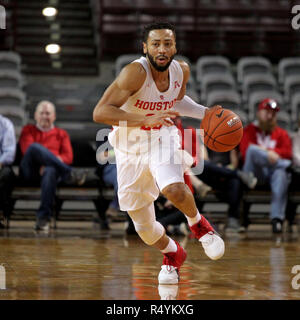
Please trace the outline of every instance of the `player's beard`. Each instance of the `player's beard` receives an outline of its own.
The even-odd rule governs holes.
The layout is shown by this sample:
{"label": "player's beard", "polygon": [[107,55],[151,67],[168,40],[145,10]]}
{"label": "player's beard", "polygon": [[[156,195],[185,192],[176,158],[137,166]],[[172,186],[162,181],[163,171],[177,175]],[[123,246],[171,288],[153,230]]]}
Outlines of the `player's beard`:
{"label": "player's beard", "polygon": [[168,62],[165,66],[159,66],[155,61],[153,56],[148,53],[146,53],[146,55],[148,58],[151,64],[155,69],[156,70],[160,72],[162,72],[166,71],[169,67],[171,63],[174,58],[175,55],[171,56]]}

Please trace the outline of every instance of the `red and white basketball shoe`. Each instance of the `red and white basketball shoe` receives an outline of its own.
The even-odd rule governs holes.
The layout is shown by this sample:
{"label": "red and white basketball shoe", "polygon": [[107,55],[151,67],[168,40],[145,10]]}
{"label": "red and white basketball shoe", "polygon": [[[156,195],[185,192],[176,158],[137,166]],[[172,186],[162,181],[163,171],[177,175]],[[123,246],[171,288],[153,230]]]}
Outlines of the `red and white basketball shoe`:
{"label": "red and white basketball shoe", "polygon": [[185,250],[179,245],[179,243],[175,241],[175,242],[177,246],[177,251],[175,252],[171,252],[164,254],[163,263],[162,267],[161,265],[161,270],[158,277],[159,284],[177,284],[179,280],[179,273],[181,265],[183,264],[185,260],[187,255]]}
{"label": "red and white basketball shoe", "polygon": [[225,251],[225,246],[224,242],[221,238],[216,232],[210,224],[205,218],[202,214],[201,216],[201,220],[197,223],[190,227],[191,230],[194,234],[197,239],[201,242],[203,247],[206,254],[210,259],[215,260],[220,259],[223,255]]}

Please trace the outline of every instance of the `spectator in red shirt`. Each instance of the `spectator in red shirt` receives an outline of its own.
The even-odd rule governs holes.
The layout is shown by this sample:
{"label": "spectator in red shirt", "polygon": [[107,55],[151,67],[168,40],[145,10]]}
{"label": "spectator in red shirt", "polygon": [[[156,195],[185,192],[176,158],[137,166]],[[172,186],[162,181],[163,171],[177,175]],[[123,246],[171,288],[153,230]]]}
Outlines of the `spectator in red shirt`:
{"label": "spectator in red shirt", "polygon": [[72,183],[83,184],[85,179],[85,173],[75,174],[70,165],[73,160],[73,153],[70,139],[66,131],[54,126],[54,122],[56,119],[56,113],[54,104],[48,101],[41,101],[37,106],[34,116],[36,123],[35,125],[26,125],[22,130],[19,142],[20,147],[23,157],[20,164],[20,174],[23,179],[30,182],[39,181],[41,185],[41,202],[37,214],[36,230],[48,231],[50,218],[52,214],[52,209],[54,201],[57,183],[61,181]]}
{"label": "spectator in red shirt", "polygon": [[291,165],[292,149],[291,140],[287,132],[283,129],[277,126],[277,113],[279,109],[278,103],[274,100],[269,98],[261,101],[258,108],[257,115],[257,121],[250,124],[244,129],[244,134],[240,146],[241,155],[244,162],[243,170],[246,172],[253,172],[258,179],[258,184],[263,185],[268,184],[271,188],[272,194],[270,218],[271,220],[273,233],[281,233],[283,220],[285,219],[285,211],[287,202],[288,190],[290,180],[289,173],[285,170]]}

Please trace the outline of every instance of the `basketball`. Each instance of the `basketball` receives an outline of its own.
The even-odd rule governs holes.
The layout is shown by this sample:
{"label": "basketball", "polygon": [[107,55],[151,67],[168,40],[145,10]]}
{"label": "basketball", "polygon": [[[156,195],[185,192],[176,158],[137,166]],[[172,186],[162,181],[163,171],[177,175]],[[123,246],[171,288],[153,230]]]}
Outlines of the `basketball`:
{"label": "basketball", "polygon": [[201,123],[200,128],[204,130],[204,144],[210,149],[214,151],[220,152],[224,152],[229,151],[235,148],[240,142],[242,138],[243,134],[243,127],[242,122],[239,117],[232,111],[228,109],[223,109],[222,108],[214,110],[205,117],[203,119]]}

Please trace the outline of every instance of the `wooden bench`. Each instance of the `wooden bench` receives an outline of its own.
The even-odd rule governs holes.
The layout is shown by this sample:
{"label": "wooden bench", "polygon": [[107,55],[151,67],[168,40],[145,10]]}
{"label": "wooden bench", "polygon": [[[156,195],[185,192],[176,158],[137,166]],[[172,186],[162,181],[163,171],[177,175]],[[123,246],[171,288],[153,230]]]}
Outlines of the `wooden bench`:
{"label": "wooden bench", "polygon": [[[108,207],[109,203],[114,197],[114,189],[104,186],[99,183],[98,187],[92,186],[94,187],[83,186],[85,187],[69,186],[58,186],[54,203],[52,220],[54,228],[57,228],[57,220],[59,219],[64,201],[89,201],[93,202],[98,213],[99,219],[106,220],[105,212]],[[21,200],[30,201],[39,201],[41,196],[41,191],[40,187],[24,186],[16,186],[12,193],[13,209],[17,201]],[[10,217],[4,217],[4,222],[7,228],[9,228]]]}
{"label": "wooden bench", "polygon": [[[272,195],[270,190],[266,190],[260,189],[262,190],[252,190],[244,191],[242,199],[240,208],[242,224],[247,227],[249,224],[249,216],[251,216],[250,210],[252,205],[257,204],[270,204]],[[198,203],[222,203],[224,202],[218,198],[218,193],[213,190],[209,192],[203,199],[198,196],[195,197]],[[294,206],[293,210],[296,210],[298,205],[300,205],[300,190],[298,191],[290,191],[288,194],[288,204]],[[289,216],[287,211],[287,215],[286,217],[288,221],[293,221],[294,216]]]}
{"label": "wooden bench", "polygon": [[[270,204],[272,195],[271,196],[271,191],[267,190],[249,190],[243,194],[242,203],[242,211],[241,209],[243,224],[247,227],[250,221],[249,220],[249,213],[250,209],[253,204]],[[300,190],[298,191],[290,191],[288,194],[288,203],[294,205],[296,210],[298,205],[300,204]],[[286,218],[289,222],[293,222],[294,218],[296,218],[292,215],[289,215],[289,212],[286,212]]]}
{"label": "wooden bench", "polygon": [[[57,189],[54,207],[53,218],[53,227],[57,228],[57,221],[60,218],[64,201],[91,201],[94,203],[100,219],[104,220],[106,219],[105,212],[107,210],[109,203],[114,198],[114,191],[112,188],[102,185],[99,179],[99,185],[91,187],[87,186],[81,187],[73,187],[59,186]],[[271,201],[271,192],[268,190],[250,190],[244,192],[241,205],[242,220],[245,226],[249,224],[248,218],[251,205],[256,204],[269,204]],[[14,203],[20,200],[32,200],[39,201],[41,192],[39,187],[16,186],[12,194],[12,199]],[[222,203],[215,191],[211,191],[203,198],[196,196],[196,202],[209,203]],[[297,206],[300,204],[300,190],[289,192],[289,202]],[[7,217],[5,223],[9,228],[9,221],[10,217]]]}
{"label": "wooden bench", "polygon": [[[104,185],[100,178],[96,175],[95,171],[97,164],[95,157],[95,151],[91,143],[85,139],[74,137],[71,142],[72,144],[74,159],[72,166],[75,169],[86,169],[88,172],[87,182],[82,187],[72,186],[68,186],[61,184],[57,187],[52,219],[55,229],[57,226],[57,221],[60,215],[64,201],[92,201],[96,208],[100,221],[105,219],[105,212],[110,202],[114,195],[114,191],[110,188]],[[41,191],[39,186],[32,186],[17,179],[16,184],[12,193],[12,212],[13,214],[16,202],[20,200],[31,201],[40,201]],[[17,151],[13,169],[17,177],[19,177],[19,167],[21,159],[21,153],[19,145],[17,143]],[[10,217],[4,217],[4,222],[7,228],[9,228]]]}

